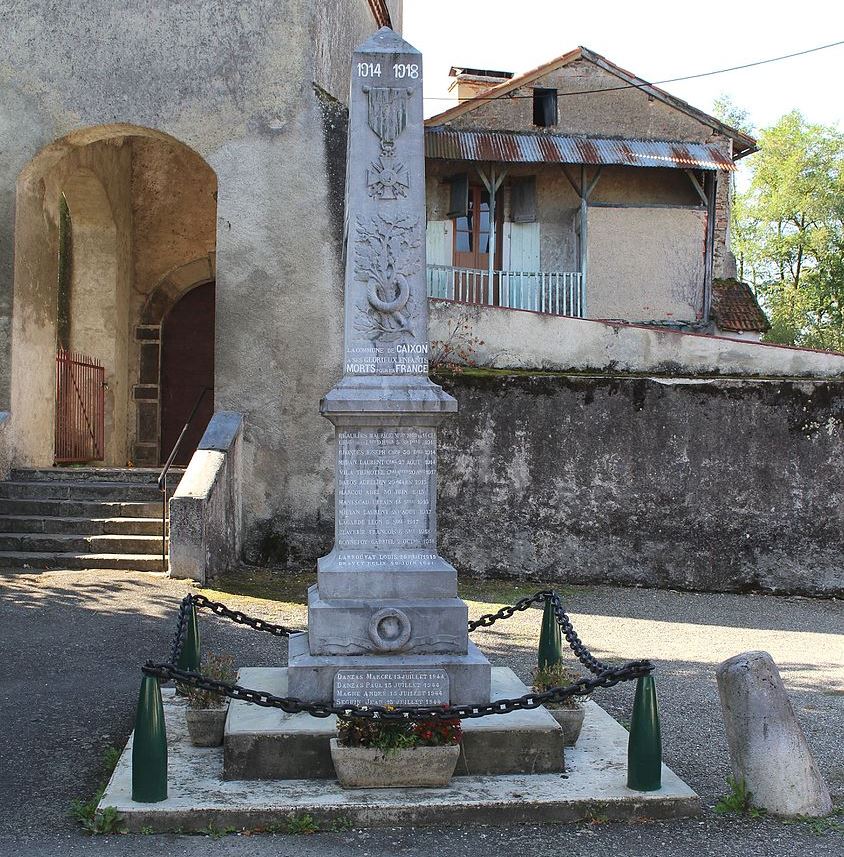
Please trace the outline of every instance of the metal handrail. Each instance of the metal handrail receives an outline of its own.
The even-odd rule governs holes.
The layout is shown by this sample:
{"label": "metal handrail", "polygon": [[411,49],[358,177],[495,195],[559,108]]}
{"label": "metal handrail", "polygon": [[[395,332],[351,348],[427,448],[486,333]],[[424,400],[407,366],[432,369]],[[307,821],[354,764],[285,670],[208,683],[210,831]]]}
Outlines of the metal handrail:
{"label": "metal handrail", "polygon": [[157,480],[157,485],[162,494],[162,571],[166,571],[167,551],[166,543],[167,537],[167,475],[178,452],[181,444],[207,392],[214,387],[204,386],[191,411],[189,416],[174,445]]}

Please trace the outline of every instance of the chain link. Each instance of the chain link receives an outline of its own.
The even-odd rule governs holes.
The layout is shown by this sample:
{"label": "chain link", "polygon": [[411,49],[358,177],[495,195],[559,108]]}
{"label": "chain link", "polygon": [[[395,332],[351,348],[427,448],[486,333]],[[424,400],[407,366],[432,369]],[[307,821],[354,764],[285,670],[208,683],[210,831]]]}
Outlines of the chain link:
{"label": "chain link", "polygon": [[189,594],[184,600],[190,599],[196,607],[209,610],[217,615],[229,619],[237,624],[243,625],[281,637],[288,637],[293,634],[302,632],[297,629],[292,629],[282,625],[270,623],[261,619],[249,616],[238,610],[233,610],[218,602],[214,602],[199,594]]}
{"label": "chain link", "polygon": [[557,621],[566,640],[578,660],[593,674],[595,678],[582,678],[572,685],[556,687],[540,693],[529,693],[517,698],[500,699],[481,705],[417,706],[339,706],[327,703],[308,703],[294,697],[279,697],[270,693],[216,680],[179,668],[178,661],[187,631],[188,618],[191,606],[209,610],[234,622],[279,636],[287,636],[298,631],[248,616],[198,594],[189,594],[181,601],[177,628],[168,663],[147,662],[141,669],[145,674],[212,692],[260,706],[278,708],[288,713],[305,713],[321,718],[332,716],[393,720],[469,719],[533,709],[549,703],[558,703],[573,697],[590,695],[597,688],[606,688],[651,674],[655,666],[648,660],[632,661],[617,667],[608,666],[592,656],[577,635],[557,593],[552,590],[544,590],[524,598],[492,614],[485,614],[467,624],[470,633],[479,627],[488,627],[502,619],[506,619],[539,603],[550,601]]}

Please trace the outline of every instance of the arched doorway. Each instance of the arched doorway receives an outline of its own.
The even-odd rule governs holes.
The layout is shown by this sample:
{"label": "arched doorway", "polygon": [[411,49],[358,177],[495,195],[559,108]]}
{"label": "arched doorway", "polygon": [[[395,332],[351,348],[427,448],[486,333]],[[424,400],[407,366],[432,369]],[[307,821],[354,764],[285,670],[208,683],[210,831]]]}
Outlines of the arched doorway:
{"label": "arched doorway", "polygon": [[195,451],[213,413],[214,391],[214,340],[215,284],[209,281],[193,289],[179,299],[164,319],[161,331],[161,433],[160,462],[164,463],[175,446],[186,423],[190,423],[174,460],[175,464],[186,465]]}
{"label": "arched doorway", "polygon": [[21,172],[16,186],[14,280],[11,326],[10,392],[15,463],[21,466],[47,466],[55,462],[56,418],[66,411],[57,392],[61,378],[61,351],[67,349],[102,367],[103,454],[88,456],[92,463],[115,467],[157,464],[161,445],[159,333],[161,321],[178,299],[196,285],[215,280],[217,180],[214,171],[195,150],[163,132],[138,126],[119,124],[80,129],[44,147]]}

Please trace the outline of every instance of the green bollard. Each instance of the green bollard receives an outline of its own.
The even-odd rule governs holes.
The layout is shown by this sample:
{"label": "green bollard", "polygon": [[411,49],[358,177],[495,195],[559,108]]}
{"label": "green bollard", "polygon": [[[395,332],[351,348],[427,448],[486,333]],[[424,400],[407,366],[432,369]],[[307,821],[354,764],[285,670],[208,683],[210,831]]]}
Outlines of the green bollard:
{"label": "green bollard", "polygon": [[634,699],[628,744],[628,765],[627,788],[639,791],[653,791],[661,789],[662,745],[656,691],[653,677],[649,675],[638,678]]}
{"label": "green bollard", "polygon": [[538,649],[538,665],[540,669],[553,666],[562,660],[562,637],[561,630],[556,618],[551,600],[546,598],[543,612]]}
{"label": "green bollard", "polygon": [[166,731],[160,686],[157,677],[144,675],[140,689],[136,714],[132,754],[132,801],[147,803],[161,802],[167,798],[167,746]]}
{"label": "green bollard", "polygon": [[199,672],[200,668],[200,636],[195,605],[191,602],[190,610],[187,621],[187,630],[186,635],[177,664],[180,669],[192,672]]}

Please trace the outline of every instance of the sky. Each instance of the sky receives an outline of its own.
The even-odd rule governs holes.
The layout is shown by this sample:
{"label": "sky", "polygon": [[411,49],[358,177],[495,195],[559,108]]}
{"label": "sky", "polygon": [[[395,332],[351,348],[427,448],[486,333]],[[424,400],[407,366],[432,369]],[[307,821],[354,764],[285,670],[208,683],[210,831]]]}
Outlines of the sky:
{"label": "sky", "polygon": [[[404,38],[423,52],[425,111],[427,117],[450,107],[448,70],[453,65],[523,73],[581,44],[642,78],[652,82],[739,65],[844,40],[844,3],[839,0],[803,0],[708,4],[694,8],[657,0],[641,5],[609,0],[599,2],[558,0],[404,0]],[[663,84],[663,89],[710,113],[715,98],[726,93],[738,107],[746,110],[755,129],[770,126],[791,109],[799,108],[810,121],[844,128],[844,44],[805,56],[691,81]]]}

